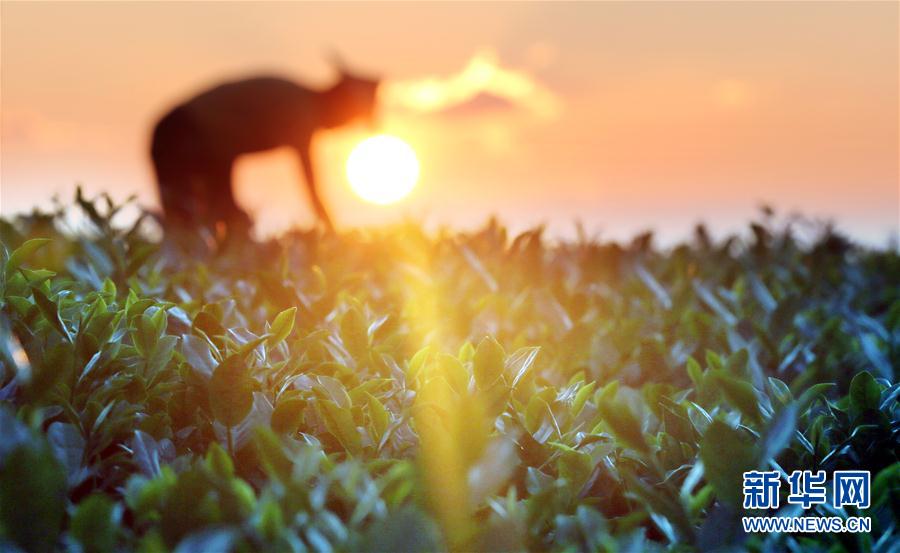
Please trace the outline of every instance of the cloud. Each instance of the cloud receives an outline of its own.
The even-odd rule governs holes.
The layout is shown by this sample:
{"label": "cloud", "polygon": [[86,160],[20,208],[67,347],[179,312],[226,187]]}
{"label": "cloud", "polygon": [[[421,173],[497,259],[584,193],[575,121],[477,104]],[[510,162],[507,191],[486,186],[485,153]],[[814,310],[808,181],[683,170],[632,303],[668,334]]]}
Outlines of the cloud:
{"label": "cloud", "polygon": [[487,48],[476,53],[462,70],[449,76],[430,76],[424,78],[386,82],[382,89],[382,100],[387,106],[421,112],[479,113],[509,108],[522,109],[542,118],[552,119],[557,116],[561,108],[561,102],[557,96],[526,71],[502,66],[495,52]]}
{"label": "cloud", "polygon": [[481,92],[465,101],[445,108],[439,111],[444,115],[455,116],[462,116],[477,115],[494,112],[516,109],[517,105],[513,102],[503,97],[498,96],[488,92]]}

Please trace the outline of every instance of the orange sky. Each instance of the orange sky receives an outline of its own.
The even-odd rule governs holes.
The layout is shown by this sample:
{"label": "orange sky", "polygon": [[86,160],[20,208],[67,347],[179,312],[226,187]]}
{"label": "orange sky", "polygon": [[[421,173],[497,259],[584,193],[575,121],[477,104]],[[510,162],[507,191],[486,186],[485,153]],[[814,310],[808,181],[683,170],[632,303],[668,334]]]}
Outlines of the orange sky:
{"label": "orange sky", "polygon": [[[316,86],[333,77],[325,56],[334,47],[356,67],[386,75],[384,122],[386,129],[410,141],[421,159],[422,181],[410,197],[390,207],[371,206],[353,196],[343,176],[343,160],[363,129],[348,129],[323,135],[317,146],[323,192],[339,225],[378,223],[405,218],[470,227],[495,214],[518,229],[542,222],[558,233],[571,231],[575,218],[604,236],[623,237],[643,228],[656,228],[671,237],[683,236],[702,218],[721,231],[744,224],[761,202],[833,219],[856,237],[880,244],[900,226],[898,167],[898,3],[703,3],[355,4],[221,3],[2,3],[0,98],[2,121],[0,211],[10,213],[47,203],[54,193],[68,200],[77,181],[92,193],[108,190],[121,199],[134,192],[144,205],[156,204],[147,152],[149,126],[170,104],[220,79],[261,72],[281,73]],[[267,231],[312,221],[291,156],[283,151],[242,159],[236,169],[238,197]],[[444,102],[415,101],[438,91]]]}

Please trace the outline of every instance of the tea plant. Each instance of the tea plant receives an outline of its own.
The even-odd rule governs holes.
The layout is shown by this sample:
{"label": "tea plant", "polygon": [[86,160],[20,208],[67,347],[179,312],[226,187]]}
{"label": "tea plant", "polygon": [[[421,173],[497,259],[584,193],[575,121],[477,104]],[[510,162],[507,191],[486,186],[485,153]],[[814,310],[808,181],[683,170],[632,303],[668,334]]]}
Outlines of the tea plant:
{"label": "tea plant", "polygon": [[[146,238],[141,221],[125,230],[112,223],[118,206],[77,197],[91,227],[64,231],[62,214],[28,216],[0,222],[0,548],[25,551],[252,551],[515,551],[787,550],[887,551],[896,546],[900,508],[900,417],[896,368],[900,362],[900,258],[896,251],[863,249],[828,229],[807,245],[767,218],[752,224],[750,237],[713,241],[701,227],[693,241],[660,252],[647,234],[626,245],[586,240],[548,242],[539,228],[512,238],[495,222],[472,234],[443,231],[431,237],[415,226],[333,235],[290,233],[270,244],[233,244],[219,253],[185,254]],[[818,504],[806,515],[872,517],[870,534],[745,534],[740,526],[743,471],[868,469],[872,471],[872,506],[863,512]],[[779,514],[799,514],[783,501]]]}

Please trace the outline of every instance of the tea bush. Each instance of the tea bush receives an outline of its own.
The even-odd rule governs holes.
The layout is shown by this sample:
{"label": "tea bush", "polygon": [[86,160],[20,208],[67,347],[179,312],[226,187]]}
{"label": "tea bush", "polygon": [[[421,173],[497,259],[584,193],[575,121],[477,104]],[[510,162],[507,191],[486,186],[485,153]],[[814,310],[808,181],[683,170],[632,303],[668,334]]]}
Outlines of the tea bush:
{"label": "tea bush", "polygon": [[[111,223],[118,206],[78,196],[91,227],[69,230],[62,214],[36,214],[0,222],[0,549],[30,551],[254,551],[512,551],[792,550],[887,551],[896,546],[900,508],[900,417],[896,368],[900,362],[900,258],[896,251],[862,248],[828,229],[808,244],[764,216],[747,236],[713,241],[701,227],[693,241],[662,251],[645,234],[626,245],[589,240],[547,241],[539,228],[513,237],[493,221],[477,233],[426,233],[414,225],[338,235],[293,232],[267,244],[233,244],[217,254],[187,254],[147,239],[140,222],[124,230]],[[816,505],[806,515],[872,517],[870,534],[745,534],[741,528],[742,472],[757,468],[777,471],[863,469],[872,471],[872,502],[868,510]],[[785,484],[780,515],[798,515],[797,506],[784,504]]]}

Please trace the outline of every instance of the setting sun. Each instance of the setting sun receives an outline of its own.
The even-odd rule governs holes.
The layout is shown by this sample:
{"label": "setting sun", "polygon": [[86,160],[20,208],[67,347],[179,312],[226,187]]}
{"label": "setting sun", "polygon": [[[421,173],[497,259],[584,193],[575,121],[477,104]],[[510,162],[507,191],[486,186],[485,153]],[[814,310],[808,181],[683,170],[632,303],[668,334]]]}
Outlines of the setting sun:
{"label": "setting sun", "polygon": [[405,197],[415,186],[419,175],[419,162],[413,149],[402,139],[388,135],[377,135],[360,142],[352,151],[347,161],[346,168],[347,177],[354,192],[366,201],[381,205],[393,203]]}

